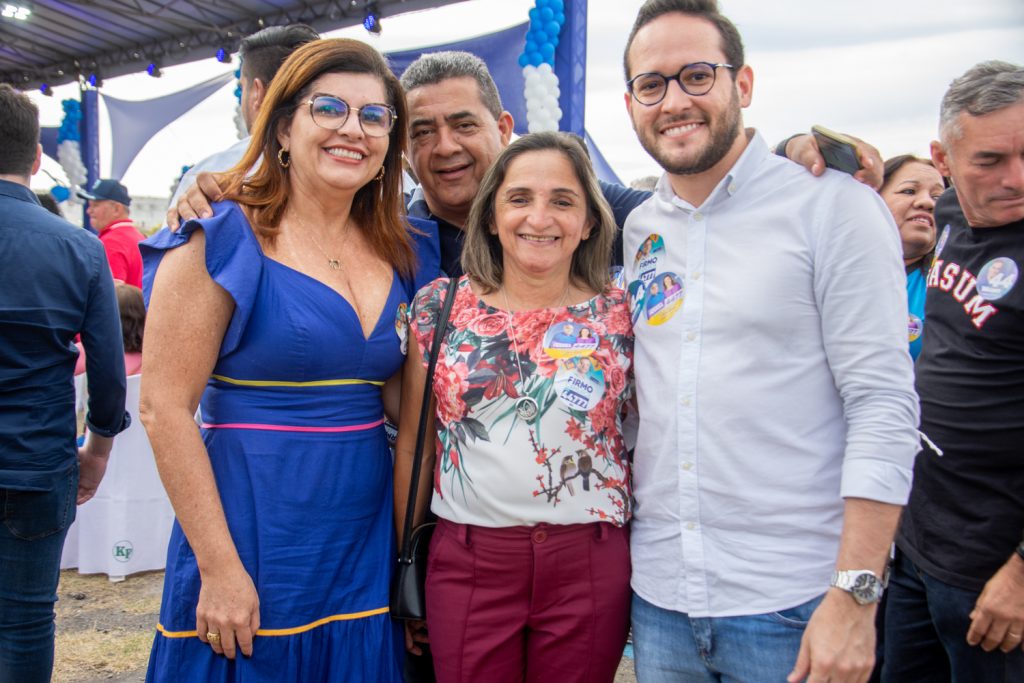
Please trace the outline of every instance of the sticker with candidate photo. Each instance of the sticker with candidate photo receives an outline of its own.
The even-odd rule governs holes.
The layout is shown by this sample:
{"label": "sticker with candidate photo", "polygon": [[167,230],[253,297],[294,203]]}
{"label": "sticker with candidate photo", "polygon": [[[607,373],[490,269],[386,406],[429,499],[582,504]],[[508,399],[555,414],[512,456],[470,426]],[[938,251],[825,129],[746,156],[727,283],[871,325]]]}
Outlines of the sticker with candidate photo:
{"label": "sticker with candidate photo", "polygon": [[582,411],[589,411],[599,403],[605,391],[605,382],[604,371],[598,362],[589,356],[559,359],[554,379],[554,385],[558,398],[565,404],[571,408]]}
{"label": "sticker with candidate photo", "polygon": [[544,350],[552,358],[566,358],[589,355],[595,351],[599,343],[599,339],[592,328],[586,324],[565,320],[552,325],[544,335]]}
{"label": "sticker with candidate photo", "polygon": [[400,303],[396,316],[395,329],[400,341],[400,347],[402,355],[407,355],[408,347],[408,303]]}
{"label": "sticker with candidate photo", "polygon": [[663,255],[665,250],[664,240],[659,234],[651,234],[642,242],[637,252],[635,259],[635,267],[638,274],[638,278],[646,284],[652,280],[656,272],[659,256]]}
{"label": "sticker with candidate photo", "polygon": [[976,286],[979,293],[985,300],[992,301],[1000,299],[1012,290],[1018,279],[1019,271],[1017,264],[1008,257],[999,257],[986,263],[983,267],[978,277]]}
{"label": "sticker with candidate photo", "polygon": [[612,266],[610,269],[610,277],[612,285],[620,289],[625,289],[625,274],[623,266]]}
{"label": "sticker with candidate photo", "polygon": [[646,290],[644,283],[640,280],[635,280],[629,284],[627,290],[632,324],[636,324],[642,315],[644,308],[644,302]]}
{"label": "sticker with candidate photo", "polygon": [[919,339],[923,331],[923,322],[921,318],[911,313],[908,320],[908,341],[912,343]]}
{"label": "sticker with candidate photo", "polygon": [[661,325],[668,321],[682,305],[684,294],[684,287],[682,279],[672,273],[658,273],[647,286],[645,295],[644,308],[648,322],[652,325]]}

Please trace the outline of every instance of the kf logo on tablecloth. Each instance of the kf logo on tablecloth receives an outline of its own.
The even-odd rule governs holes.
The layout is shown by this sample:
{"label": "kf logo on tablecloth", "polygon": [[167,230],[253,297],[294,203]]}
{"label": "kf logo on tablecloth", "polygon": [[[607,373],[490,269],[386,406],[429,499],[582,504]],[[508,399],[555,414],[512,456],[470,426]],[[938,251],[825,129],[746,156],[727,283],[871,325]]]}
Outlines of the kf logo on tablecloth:
{"label": "kf logo on tablecloth", "polygon": [[133,544],[127,540],[123,540],[115,543],[112,550],[114,559],[120,562],[125,563],[129,561],[134,551]]}

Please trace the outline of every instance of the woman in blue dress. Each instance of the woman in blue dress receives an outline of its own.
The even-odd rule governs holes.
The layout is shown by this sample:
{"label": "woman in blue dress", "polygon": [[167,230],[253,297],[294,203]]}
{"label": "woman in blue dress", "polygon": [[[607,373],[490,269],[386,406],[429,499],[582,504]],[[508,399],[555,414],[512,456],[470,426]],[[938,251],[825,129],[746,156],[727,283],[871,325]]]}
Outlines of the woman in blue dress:
{"label": "woman in blue dress", "polygon": [[[164,230],[143,246],[150,301],[141,414],[177,518],[170,544],[161,611],[147,681],[401,681],[402,636],[388,615],[388,581],[395,554],[391,522],[391,459],[384,431],[384,396],[403,359],[395,317],[419,285],[436,275],[436,265],[417,258],[419,234],[402,219],[400,183],[406,109],[401,87],[376,50],[355,40],[319,40],[299,48],[284,64],[270,87],[245,157],[221,180],[228,200],[214,205],[215,216],[187,223],[175,234]],[[202,427],[193,419],[199,406]]]}

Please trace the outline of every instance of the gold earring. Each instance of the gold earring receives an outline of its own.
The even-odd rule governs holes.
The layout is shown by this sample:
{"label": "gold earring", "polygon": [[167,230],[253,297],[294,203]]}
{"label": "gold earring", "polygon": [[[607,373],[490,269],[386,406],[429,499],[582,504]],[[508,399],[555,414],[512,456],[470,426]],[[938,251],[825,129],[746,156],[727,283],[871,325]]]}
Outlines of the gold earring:
{"label": "gold earring", "polygon": [[382,165],[380,169],[378,174],[375,176],[375,180],[379,182],[382,182],[384,178],[385,174],[385,167]]}
{"label": "gold earring", "polygon": [[279,163],[281,167],[285,169],[289,168],[290,164],[290,152],[284,148],[280,148],[277,154],[277,158]]}

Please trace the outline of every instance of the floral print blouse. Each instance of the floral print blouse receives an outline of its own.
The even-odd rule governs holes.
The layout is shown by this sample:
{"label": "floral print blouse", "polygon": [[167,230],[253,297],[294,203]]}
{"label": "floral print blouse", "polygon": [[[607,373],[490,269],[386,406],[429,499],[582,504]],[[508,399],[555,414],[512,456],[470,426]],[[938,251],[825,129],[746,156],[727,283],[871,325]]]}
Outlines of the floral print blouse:
{"label": "floral print blouse", "polygon": [[[476,295],[465,277],[458,285],[434,377],[437,417],[437,452],[432,509],[439,517],[459,523],[491,527],[607,521],[619,526],[629,521],[631,506],[630,466],[622,432],[622,416],[632,392],[633,337],[625,292],[614,287],[582,304],[510,313],[487,305]],[[444,303],[448,281],[443,277],[420,289],[408,314],[408,329],[427,362],[439,311]],[[516,412],[516,399],[528,395],[538,403],[539,415],[527,421]]]}

